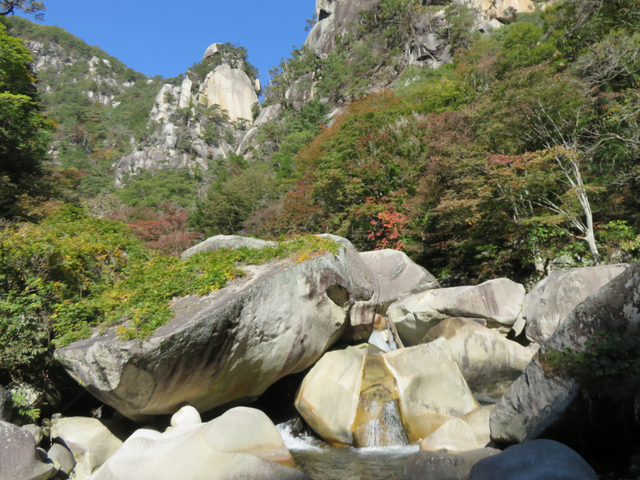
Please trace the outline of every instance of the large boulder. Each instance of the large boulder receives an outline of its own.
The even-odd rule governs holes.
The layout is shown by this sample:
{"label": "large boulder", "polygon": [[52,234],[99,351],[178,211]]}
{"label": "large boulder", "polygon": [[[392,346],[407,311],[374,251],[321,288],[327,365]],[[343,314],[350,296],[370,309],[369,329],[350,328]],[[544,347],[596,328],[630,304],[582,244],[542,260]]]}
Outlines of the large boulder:
{"label": "large boulder", "polygon": [[[105,463],[123,444],[122,440],[111,431],[118,429],[117,425],[93,418],[79,417],[70,417],[68,418],[58,418],[53,420],[51,428],[51,440],[65,446],[72,453],[76,462],[75,471],[75,480],[83,480],[89,478],[93,472]],[[124,432],[118,432],[120,437],[124,437]]]}
{"label": "large boulder", "polygon": [[432,340],[439,338],[445,338],[449,344],[454,358],[469,386],[476,396],[480,396],[488,401],[493,398],[497,399],[503,395],[511,384],[524,370],[530,361],[533,355],[532,351],[513,341],[507,339],[495,331],[487,328],[470,319],[456,318],[450,318],[428,331],[427,339]]}
{"label": "large boulder", "polygon": [[[95,396],[132,419],[144,420],[147,415],[172,414],[187,403],[202,412],[233,401],[255,399],[277,380],[291,373],[303,371],[317,361],[328,348],[333,345],[350,326],[351,311],[373,296],[372,276],[353,247],[344,239],[336,254],[326,253],[302,262],[286,259],[245,268],[246,276],[232,281],[229,286],[204,297],[192,296],[174,300],[174,318],[145,340],[124,341],[117,338],[115,328],[57,350],[56,357],[74,377]],[[370,312],[369,331],[373,320],[373,311]],[[365,322],[361,313],[358,321]]]}
{"label": "large boulder", "polygon": [[489,419],[493,406],[490,405],[479,408],[461,416],[450,419],[430,435],[423,439],[420,443],[421,450],[437,451],[442,452],[457,453],[482,449],[490,443],[490,432]]}
{"label": "large boulder", "polygon": [[359,253],[365,263],[374,274],[378,282],[379,288],[378,304],[383,315],[390,304],[400,299],[416,293],[440,287],[439,284],[433,275],[424,268],[412,261],[405,253],[390,249],[379,250]]}
{"label": "large boulder", "polygon": [[[589,339],[602,332],[628,337],[638,336],[640,323],[640,263],[635,263],[601,289],[591,295],[570,313],[566,320],[540,349],[522,375],[496,405],[491,415],[491,434],[494,441],[504,444],[520,443],[543,437],[561,439],[573,448],[579,449],[587,445],[596,445],[590,452],[604,451],[621,441],[635,422],[633,411],[626,419],[621,413],[622,403],[615,401],[607,403],[601,394],[606,393],[600,385],[597,395],[577,395],[582,391],[580,382],[570,375],[549,367],[546,358],[567,351],[578,353],[586,351]],[[624,386],[630,378],[619,377],[618,386]],[[602,375],[597,383],[601,384],[607,377]]]}
{"label": "large boulder", "polygon": [[177,426],[164,433],[143,429],[137,430],[111,458],[92,476],[91,480],[136,480],[140,479],[195,480],[205,479],[214,480],[242,479],[251,480],[285,479],[290,480],[310,480],[306,474],[270,460],[290,462],[291,458],[276,428],[266,415],[258,410],[241,407],[230,410],[223,415],[205,424],[178,421],[171,421]]}
{"label": "large boulder", "polygon": [[478,461],[471,470],[468,480],[574,480],[597,480],[598,476],[585,460],[573,450],[563,444],[550,440],[536,440],[520,445],[515,445],[508,448],[501,453]]}
{"label": "large boulder", "polygon": [[55,472],[53,463],[45,463],[37,456],[35,441],[31,434],[8,422],[0,421],[0,479],[5,480],[46,480]]}
{"label": "large boulder", "polygon": [[503,278],[488,281],[476,286],[465,286],[431,290],[409,296],[392,304],[388,310],[388,316],[394,323],[403,342],[407,345],[416,345],[422,340],[429,330],[445,319],[452,317],[478,318],[487,320],[487,326],[507,332],[519,316],[525,294],[524,286]]}
{"label": "large boulder", "polygon": [[628,264],[611,265],[568,269],[554,272],[537,284],[525,297],[522,309],[522,316],[526,323],[526,335],[528,339],[541,345],[549,339],[571,311],[588,297],[622,273],[627,268]]}
{"label": "large boulder", "polygon": [[233,250],[244,247],[259,250],[268,246],[275,246],[274,242],[249,237],[245,237],[233,235],[218,235],[209,238],[190,248],[181,254],[181,260],[185,260],[199,252],[207,252],[222,249],[228,249]]}
{"label": "large boulder", "polygon": [[330,443],[363,446],[400,445],[416,441],[429,435],[449,419],[475,410],[479,405],[473,397],[452,357],[446,340],[437,340],[431,343],[385,353],[376,347],[364,345],[327,353],[308,373],[299,389],[295,404],[302,417],[321,436]]}
{"label": "large boulder", "polygon": [[445,452],[419,451],[410,456],[405,467],[404,476],[405,480],[466,480],[473,466],[482,459],[498,454],[500,450],[489,448],[485,448],[456,454]]}

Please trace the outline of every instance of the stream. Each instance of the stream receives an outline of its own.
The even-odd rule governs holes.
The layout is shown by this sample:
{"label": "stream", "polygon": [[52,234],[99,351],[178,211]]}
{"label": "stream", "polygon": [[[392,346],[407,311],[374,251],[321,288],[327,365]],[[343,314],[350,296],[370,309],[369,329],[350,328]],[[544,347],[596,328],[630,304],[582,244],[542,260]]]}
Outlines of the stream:
{"label": "stream", "polygon": [[283,438],[285,445],[291,453],[296,463],[296,467],[308,474],[315,480],[402,480],[404,470],[408,457],[419,450],[419,444],[388,447],[359,448],[347,447],[331,447],[310,436],[292,436],[289,423],[284,423],[277,426]]}

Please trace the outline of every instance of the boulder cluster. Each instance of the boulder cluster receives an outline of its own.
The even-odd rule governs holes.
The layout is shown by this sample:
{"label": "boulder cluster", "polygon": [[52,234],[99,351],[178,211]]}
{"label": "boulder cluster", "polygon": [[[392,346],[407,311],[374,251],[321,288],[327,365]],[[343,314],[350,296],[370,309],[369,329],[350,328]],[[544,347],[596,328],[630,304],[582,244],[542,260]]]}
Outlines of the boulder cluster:
{"label": "boulder cluster", "polygon": [[[174,319],[144,340],[121,340],[113,328],[55,351],[57,360],[91,394],[143,428],[127,432],[120,423],[92,418],[56,416],[44,427],[12,425],[11,400],[0,387],[0,436],[8,447],[1,453],[0,478],[8,480],[67,478],[72,472],[77,480],[154,479],[310,478],[294,467],[293,460],[270,418],[258,409],[229,406],[252,403],[280,378],[305,371],[294,405],[304,421],[324,441],[334,446],[381,447],[419,443],[421,450],[408,461],[405,478],[598,478],[575,451],[544,438],[554,428],[572,429],[566,413],[576,399],[580,386],[575,379],[562,379],[545,369],[540,356],[552,350],[584,349],[588,338],[603,330],[636,336],[640,319],[640,265],[613,265],[554,272],[529,291],[509,279],[495,279],[479,285],[442,288],[430,273],[396,250],[360,253],[344,238],[329,236],[338,246],[338,250],[300,260],[286,259],[243,268],[246,274],[210,295],[173,299]],[[213,237],[182,255],[221,248],[263,248],[270,243],[236,237]],[[544,476],[526,476],[521,466],[533,460]],[[213,420],[203,423],[199,413],[218,411]],[[163,415],[171,415],[171,426],[162,425]],[[496,448],[519,443],[501,453]],[[35,447],[48,444],[48,451]]]}

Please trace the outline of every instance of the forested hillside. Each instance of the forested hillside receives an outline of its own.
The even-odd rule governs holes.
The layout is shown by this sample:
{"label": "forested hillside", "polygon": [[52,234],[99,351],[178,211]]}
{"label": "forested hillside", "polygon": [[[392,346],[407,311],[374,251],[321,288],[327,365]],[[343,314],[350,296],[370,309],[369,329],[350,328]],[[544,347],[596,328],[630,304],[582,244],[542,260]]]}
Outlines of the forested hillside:
{"label": "forested hillside", "polygon": [[[239,234],[282,239],[301,234],[334,233],[350,239],[359,250],[399,248],[435,274],[443,285],[471,284],[503,275],[530,285],[550,271],[561,267],[627,261],[640,256],[639,180],[640,112],[640,7],[635,1],[569,0],[534,4],[530,13],[508,12],[490,20],[469,4],[407,0],[370,2],[322,48],[310,41],[273,69],[262,103],[254,108],[254,118],[231,121],[225,110],[195,102],[180,106],[171,89],[203,83],[209,73],[223,63],[243,71],[252,83],[257,76],[243,47],[221,43],[219,55],[198,63],[176,79],[148,78],[57,27],[44,27],[19,18],[4,19],[0,31],[1,52],[0,199],[0,349],[11,352],[11,362],[0,364],[0,381],[46,373],[53,343],[117,315],[114,304],[128,297],[126,282],[164,266],[199,239],[216,234]],[[151,156],[161,141],[175,160],[129,170],[116,187],[116,165],[140,151]],[[178,282],[139,306],[135,317],[141,324],[180,290]],[[165,104],[162,124],[153,117]]]}

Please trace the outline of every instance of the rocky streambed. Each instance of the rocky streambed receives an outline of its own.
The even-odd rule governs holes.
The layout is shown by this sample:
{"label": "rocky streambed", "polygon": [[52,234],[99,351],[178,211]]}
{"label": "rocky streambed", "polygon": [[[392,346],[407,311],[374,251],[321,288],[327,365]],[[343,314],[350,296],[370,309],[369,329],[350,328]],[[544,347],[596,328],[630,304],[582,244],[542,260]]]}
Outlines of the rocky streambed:
{"label": "rocky streambed", "polygon": [[[400,252],[386,250],[359,254],[346,239],[328,236],[340,246],[336,251],[296,261],[287,259],[245,268],[246,276],[209,295],[174,299],[174,319],[144,340],[120,340],[115,329],[95,332],[93,336],[56,351],[56,359],[103,407],[84,417],[57,416],[39,425],[17,426],[19,416],[12,415],[9,399],[1,410],[0,480],[67,478],[100,480],[155,479],[397,479],[597,479],[593,469],[576,451],[592,462],[616,449],[629,476],[634,472],[634,449],[640,442],[634,409],[625,404],[612,413],[611,401],[594,394],[571,371],[561,372],[553,359],[563,352],[593,354],[593,338],[613,339],[633,352],[640,322],[640,266],[636,264],[575,269],[553,273],[527,293],[524,287],[507,279],[495,279],[480,285],[441,289],[435,277]],[[195,249],[262,248],[262,243],[236,237],[213,237]],[[276,426],[273,420],[294,414],[298,420]],[[617,379],[636,378],[620,370]],[[273,405],[261,408],[267,395]],[[271,391],[283,382],[286,389]]]}

